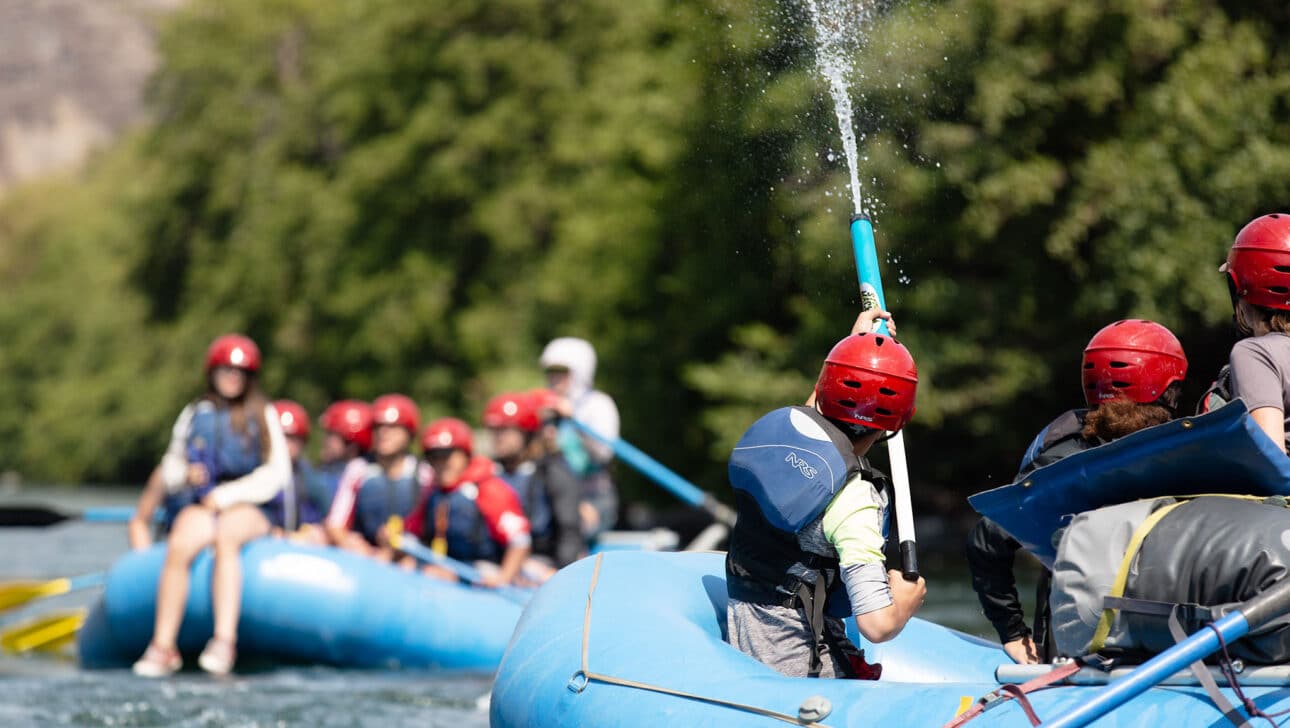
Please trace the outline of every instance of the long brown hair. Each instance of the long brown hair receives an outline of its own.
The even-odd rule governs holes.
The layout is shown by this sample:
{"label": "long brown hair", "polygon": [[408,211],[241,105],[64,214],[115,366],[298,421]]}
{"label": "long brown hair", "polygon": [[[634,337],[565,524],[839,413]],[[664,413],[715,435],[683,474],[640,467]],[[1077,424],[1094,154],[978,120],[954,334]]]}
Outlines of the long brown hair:
{"label": "long brown hair", "polygon": [[1238,305],[1234,307],[1234,315],[1238,329],[1244,336],[1257,335],[1256,329],[1259,325],[1271,332],[1290,334],[1290,311],[1262,307],[1246,303],[1245,306]]}
{"label": "long brown hair", "polygon": [[270,456],[271,447],[266,416],[267,399],[260,387],[255,373],[243,370],[246,378],[246,385],[240,398],[229,400],[221,396],[215,388],[213,373],[208,378],[208,388],[202,399],[212,402],[216,407],[228,407],[230,414],[230,423],[234,431],[240,435],[246,435],[249,429],[248,413],[253,413],[259,420],[258,435],[262,461],[267,461]]}
{"label": "long brown hair", "polygon": [[1087,414],[1081,435],[1086,439],[1108,441],[1172,420],[1175,416],[1177,403],[1181,393],[1181,383],[1174,381],[1158,399],[1150,403],[1138,403],[1123,397],[1102,403]]}

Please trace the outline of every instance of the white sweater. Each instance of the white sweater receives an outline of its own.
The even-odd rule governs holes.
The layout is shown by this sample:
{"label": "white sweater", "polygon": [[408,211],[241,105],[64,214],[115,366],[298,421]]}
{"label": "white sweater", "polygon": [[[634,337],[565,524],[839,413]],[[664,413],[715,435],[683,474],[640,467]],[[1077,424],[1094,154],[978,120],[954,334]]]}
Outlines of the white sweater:
{"label": "white sweater", "polygon": [[[239,503],[257,505],[267,502],[290,485],[293,475],[287,444],[275,408],[267,403],[264,413],[270,448],[269,458],[251,472],[239,478],[227,481],[215,487],[210,494],[217,508],[222,510]],[[187,444],[191,423],[198,404],[189,404],[181,412],[172,429],[172,437],[161,464],[161,477],[169,493],[175,493],[187,486],[188,457]]]}

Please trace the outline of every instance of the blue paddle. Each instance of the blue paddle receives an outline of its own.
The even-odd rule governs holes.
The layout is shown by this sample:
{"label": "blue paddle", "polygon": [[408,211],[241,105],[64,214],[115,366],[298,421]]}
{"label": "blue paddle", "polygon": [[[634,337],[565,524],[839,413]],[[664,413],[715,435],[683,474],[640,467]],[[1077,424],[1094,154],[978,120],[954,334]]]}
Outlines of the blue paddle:
{"label": "blue paddle", "polygon": [[[907,580],[913,581],[920,577],[916,549],[916,541],[910,497],[909,478],[902,432],[898,432],[887,441],[894,495],[896,521],[902,573]],[[861,295],[861,310],[879,309],[886,310],[884,296],[871,221],[866,215],[858,214],[852,217],[850,230]],[[889,334],[885,321],[878,320],[875,333]]]}
{"label": "blue paddle", "polygon": [[[135,510],[133,506],[87,508],[79,513],[65,513],[46,506],[36,505],[32,506],[22,505],[0,505],[0,527],[42,527],[57,524],[64,521],[78,519],[88,522],[111,523],[124,523],[129,521]],[[153,520],[160,521],[164,517],[163,509],[157,509]]]}
{"label": "blue paddle", "polygon": [[[386,536],[391,548],[408,555],[420,562],[432,564],[447,569],[455,574],[461,580],[473,586],[483,587],[483,576],[475,567],[437,552],[423,544],[414,537],[408,537],[403,528],[403,519],[398,516],[391,516],[386,525]],[[529,600],[532,592],[514,587],[503,586],[501,587],[486,587],[513,602],[524,606]]]}
{"label": "blue paddle", "polygon": [[1127,676],[1115,682],[1096,697],[1057,719],[1041,724],[1052,728],[1076,728],[1089,724],[1195,662],[1217,651],[1220,647],[1219,634],[1229,644],[1290,611],[1290,578],[1281,581],[1212,624],[1204,628],[1143,664]]}
{"label": "blue paddle", "polygon": [[571,420],[579,431],[610,447],[618,458],[629,465],[691,506],[705,510],[717,521],[733,528],[735,517],[733,510],[631,444],[621,439],[611,439],[603,436],[584,423],[577,420]]}

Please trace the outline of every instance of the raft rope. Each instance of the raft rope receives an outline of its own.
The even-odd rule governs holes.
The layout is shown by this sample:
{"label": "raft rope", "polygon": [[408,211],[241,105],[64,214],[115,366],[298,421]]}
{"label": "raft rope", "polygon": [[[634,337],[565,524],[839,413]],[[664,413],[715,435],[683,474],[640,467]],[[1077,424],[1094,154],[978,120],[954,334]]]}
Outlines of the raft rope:
{"label": "raft rope", "polygon": [[1205,626],[1214,632],[1219,642],[1222,657],[1219,661],[1219,668],[1237,697],[1242,703],[1248,714],[1253,718],[1260,718],[1269,722],[1275,728],[1279,725],[1274,718],[1290,714],[1290,710],[1285,710],[1268,714],[1260,709],[1243,691],[1238,681],[1235,669],[1224,638],[1220,630],[1211,623]]}
{"label": "raft rope", "polygon": [[947,722],[941,728],[959,728],[983,713],[1011,699],[1016,700],[1032,726],[1040,726],[1042,722],[1029,700],[1028,694],[1041,689],[1052,687],[1078,672],[1084,664],[1078,660],[1070,660],[1055,667],[1050,671],[1019,685],[1007,684],[977,700],[972,708]]}
{"label": "raft rope", "polygon": [[602,674],[590,671],[588,664],[589,639],[593,597],[598,581],[603,554],[597,554],[588,592],[584,619],[581,652],[581,669],[572,676],[567,687],[573,692],[579,694],[583,692],[591,681],[660,693],[734,709],[774,719],[797,726],[806,726],[810,728],[829,728],[824,724],[804,720],[797,717],[756,706],[704,696],[646,683]]}

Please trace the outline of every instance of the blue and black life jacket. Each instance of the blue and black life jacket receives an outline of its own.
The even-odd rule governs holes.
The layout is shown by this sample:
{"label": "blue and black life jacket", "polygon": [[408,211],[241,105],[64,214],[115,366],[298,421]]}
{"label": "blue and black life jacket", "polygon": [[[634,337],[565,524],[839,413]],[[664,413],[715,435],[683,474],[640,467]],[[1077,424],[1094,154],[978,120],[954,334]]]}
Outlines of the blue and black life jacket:
{"label": "blue and black life jacket", "polygon": [[319,523],[321,519],[321,512],[311,499],[308,490],[308,483],[314,469],[301,457],[293,463],[292,481],[272,499],[259,506],[271,525],[289,531],[294,531],[304,524]]}
{"label": "blue and black life jacket", "polygon": [[1085,439],[1082,433],[1089,409],[1072,409],[1059,416],[1041,430],[1026,449],[1019,468],[1018,478],[1036,469],[1053,463],[1072,454],[1104,444],[1100,441]]}
{"label": "blue and black life jacket", "polygon": [[855,455],[849,437],[812,408],[797,406],[774,410],[757,421],[744,434],[731,453],[728,475],[735,492],[737,520],[731,534],[726,564],[727,587],[730,598],[757,604],[802,608],[817,639],[812,651],[810,675],[817,676],[821,668],[818,647],[825,614],[841,617],[851,614],[850,604],[841,578],[838,554],[823,535],[822,515],[834,496],[857,474],[881,488],[886,481]]}
{"label": "blue and black life jacket", "polygon": [[198,487],[186,487],[175,493],[168,495],[165,501],[165,531],[169,528],[177,514],[186,506],[200,502],[212,489],[221,483],[241,477],[255,470],[263,462],[260,437],[261,417],[248,415],[244,434],[233,429],[230,409],[218,407],[210,400],[201,400],[195,404],[186,444],[188,463],[203,465],[208,473],[207,483]]}
{"label": "blue and black life jacket", "polygon": [[377,532],[392,515],[406,516],[416,504],[420,489],[416,459],[409,454],[404,461],[403,473],[398,479],[390,479],[382,467],[376,463],[371,464],[359,489],[355,509],[355,528],[371,543],[376,543]]}
{"label": "blue and black life jacket", "polygon": [[310,500],[321,513],[325,513],[329,511],[343,473],[350,461],[342,459],[331,463],[323,463],[310,469],[305,478],[305,487]]}
{"label": "blue and black life jacket", "polygon": [[476,503],[480,488],[475,482],[465,482],[450,491],[436,490],[429,500],[425,514],[424,540],[434,545],[435,539],[442,537],[446,544],[446,555],[461,562],[486,561],[500,564],[503,549],[490,535],[485,520]]}

